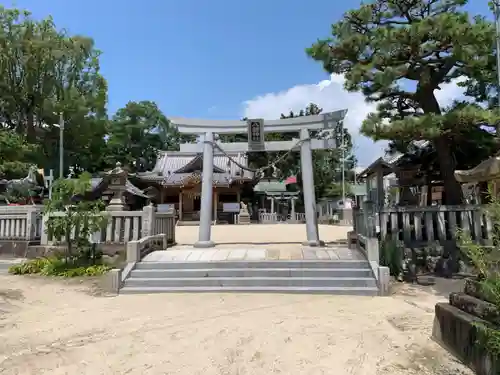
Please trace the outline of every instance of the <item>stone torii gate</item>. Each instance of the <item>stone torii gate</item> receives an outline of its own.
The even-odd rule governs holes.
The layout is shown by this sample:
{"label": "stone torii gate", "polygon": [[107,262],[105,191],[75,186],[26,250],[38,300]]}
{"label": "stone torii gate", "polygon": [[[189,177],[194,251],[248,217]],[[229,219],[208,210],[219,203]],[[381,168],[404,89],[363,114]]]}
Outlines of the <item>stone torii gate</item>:
{"label": "stone torii gate", "polygon": [[[309,130],[321,130],[334,128],[338,122],[343,121],[347,111],[346,109],[317,115],[275,120],[252,119],[247,121],[235,120],[214,120],[200,119],[170,118],[171,123],[176,126],[179,132],[183,134],[193,134],[203,137],[204,142],[195,144],[181,144],[181,151],[190,152],[203,152],[203,164],[199,238],[193,247],[204,248],[212,247],[216,245],[211,239],[212,209],[212,197],[214,144],[227,152],[290,151],[300,148],[301,165],[306,223],[307,240],[303,244],[307,246],[322,246],[323,242],[319,238],[316,209],[316,201],[314,187],[313,166],[311,149],[330,149],[336,147],[336,139],[310,139]],[[264,133],[271,132],[298,132],[301,140],[264,142]],[[222,143],[214,142],[214,134],[244,134],[248,132],[248,142]]]}

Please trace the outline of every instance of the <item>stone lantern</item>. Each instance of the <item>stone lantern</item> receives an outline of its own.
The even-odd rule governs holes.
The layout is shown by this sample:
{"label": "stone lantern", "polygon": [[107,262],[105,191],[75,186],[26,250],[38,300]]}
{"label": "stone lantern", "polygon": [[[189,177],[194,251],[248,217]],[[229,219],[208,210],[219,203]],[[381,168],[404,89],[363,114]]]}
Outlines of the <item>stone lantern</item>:
{"label": "stone lantern", "polygon": [[128,174],[126,171],[121,168],[121,163],[117,162],[115,168],[108,173],[110,180],[108,187],[108,191],[112,193],[112,197],[106,209],[108,211],[124,211],[128,210],[124,194],[126,190],[126,185]]}

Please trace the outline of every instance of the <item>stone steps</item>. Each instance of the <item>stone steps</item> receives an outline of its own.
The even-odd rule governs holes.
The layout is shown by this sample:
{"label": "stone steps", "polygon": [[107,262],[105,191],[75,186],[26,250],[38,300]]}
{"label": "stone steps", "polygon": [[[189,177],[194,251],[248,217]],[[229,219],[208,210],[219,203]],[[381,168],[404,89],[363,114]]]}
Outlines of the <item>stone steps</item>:
{"label": "stone steps", "polygon": [[329,269],[371,269],[367,261],[363,260],[259,260],[255,261],[239,260],[233,261],[229,260],[227,261],[145,261],[137,263],[135,269],[212,269],[231,268],[262,269],[275,268],[286,269],[292,268],[299,269],[304,269],[311,268],[316,269],[320,268]]}
{"label": "stone steps", "polygon": [[378,295],[378,288],[369,288],[363,287],[359,288],[339,287],[296,287],[292,288],[262,287],[125,287],[119,292],[122,294],[142,294],[165,293],[207,293],[211,292],[220,293],[230,292],[247,293],[276,293],[299,294],[318,294],[341,295],[364,296],[374,296]]}
{"label": "stone steps", "polygon": [[154,278],[144,278],[132,277],[125,281],[125,286],[136,287],[215,287],[219,286],[224,287],[302,287],[377,287],[374,278],[342,277],[202,277]]}
{"label": "stone steps", "polygon": [[224,261],[182,262],[178,261],[164,262],[139,262],[126,280],[120,293],[160,293],[175,292],[179,293],[188,292],[243,292],[310,293],[356,295],[378,295],[378,288],[370,267],[367,261],[348,261],[292,260],[276,261],[267,260],[263,261]]}
{"label": "stone steps", "polygon": [[209,277],[213,278],[238,277],[336,277],[349,277],[372,278],[372,271],[368,268],[338,268],[334,269],[312,268],[201,268],[199,269],[136,269],[131,272],[131,277],[144,278],[200,278]]}

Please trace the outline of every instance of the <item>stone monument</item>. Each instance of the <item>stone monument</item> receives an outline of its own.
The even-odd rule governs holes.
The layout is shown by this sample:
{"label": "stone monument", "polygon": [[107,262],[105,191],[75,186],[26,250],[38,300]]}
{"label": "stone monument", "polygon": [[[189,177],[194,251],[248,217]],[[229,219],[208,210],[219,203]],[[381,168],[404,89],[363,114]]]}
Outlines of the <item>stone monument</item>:
{"label": "stone monument", "polygon": [[240,203],[240,208],[238,220],[238,224],[250,224],[250,215],[248,211],[247,205],[242,201]]}

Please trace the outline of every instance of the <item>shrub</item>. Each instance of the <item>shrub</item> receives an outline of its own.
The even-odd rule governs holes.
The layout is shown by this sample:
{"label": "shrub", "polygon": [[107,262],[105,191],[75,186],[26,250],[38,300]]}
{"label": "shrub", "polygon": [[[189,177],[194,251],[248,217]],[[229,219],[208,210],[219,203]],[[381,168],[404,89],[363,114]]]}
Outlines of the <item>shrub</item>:
{"label": "shrub", "polygon": [[398,241],[389,237],[382,241],[380,248],[380,264],[389,268],[391,276],[398,276],[402,273],[403,269],[403,249],[398,245]]}
{"label": "shrub", "polygon": [[9,273],[17,275],[34,274],[38,274],[46,276],[74,277],[87,276],[99,276],[105,273],[111,269],[110,267],[104,264],[84,265],[80,263],[78,258],[68,260],[56,257],[49,257],[47,258],[39,258],[26,261],[20,264],[14,265],[9,268]]}
{"label": "shrub", "polygon": [[[500,310],[500,206],[500,198],[494,193],[491,185],[489,190],[490,202],[486,207],[486,213],[493,225],[492,232],[492,245],[485,246],[472,241],[469,233],[459,230],[457,233],[460,248],[473,266],[478,276],[477,280],[480,286],[480,293],[483,299],[492,303]],[[495,358],[500,357],[500,332],[498,327],[492,325],[476,324],[478,332],[478,343],[491,355]]]}

